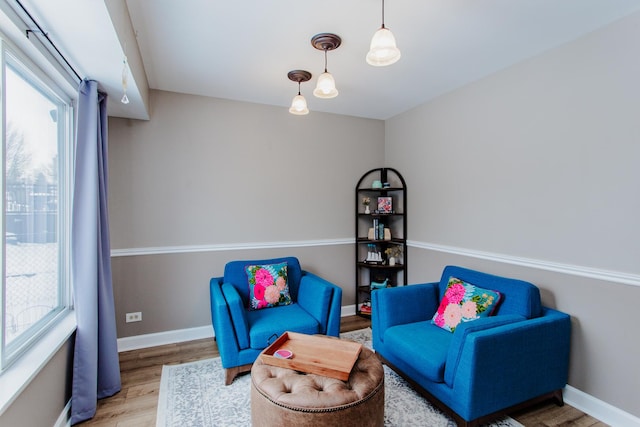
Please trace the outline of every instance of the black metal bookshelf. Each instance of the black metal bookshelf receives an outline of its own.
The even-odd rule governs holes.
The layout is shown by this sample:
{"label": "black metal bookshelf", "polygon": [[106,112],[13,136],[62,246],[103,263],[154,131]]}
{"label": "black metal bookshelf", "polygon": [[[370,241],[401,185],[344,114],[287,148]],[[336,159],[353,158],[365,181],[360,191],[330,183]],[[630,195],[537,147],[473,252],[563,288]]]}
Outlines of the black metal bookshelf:
{"label": "black metal bookshelf", "polygon": [[[356,314],[366,317],[371,316],[371,292],[375,292],[375,288],[382,286],[403,286],[407,284],[407,203],[406,182],[400,173],[392,168],[376,168],[365,173],[357,183],[355,191],[355,230]],[[391,264],[390,255],[386,252],[394,247],[402,252],[395,260],[395,264]],[[362,199],[369,198],[368,213]]]}

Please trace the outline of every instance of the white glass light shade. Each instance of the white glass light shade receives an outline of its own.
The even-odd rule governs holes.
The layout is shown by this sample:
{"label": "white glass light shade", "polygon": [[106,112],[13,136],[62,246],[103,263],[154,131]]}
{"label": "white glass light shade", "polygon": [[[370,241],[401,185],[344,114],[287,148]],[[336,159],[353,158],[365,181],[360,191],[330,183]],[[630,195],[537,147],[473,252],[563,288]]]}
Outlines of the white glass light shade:
{"label": "white glass light shade", "polygon": [[306,100],[303,96],[299,94],[294,97],[289,111],[291,114],[300,115],[305,115],[309,113],[309,110],[307,106]]}
{"label": "white glass light shade", "polygon": [[378,29],[372,38],[369,51],[366,57],[367,63],[373,66],[385,66],[390,65],[398,61],[401,56],[401,51],[397,48],[395,38],[391,31],[384,27]]}
{"label": "white glass light shade", "polygon": [[335,81],[333,77],[330,73],[326,71],[320,75],[317,82],[317,85],[313,93],[316,97],[321,98],[333,98],[337,96],[338,92],[335,86]]}

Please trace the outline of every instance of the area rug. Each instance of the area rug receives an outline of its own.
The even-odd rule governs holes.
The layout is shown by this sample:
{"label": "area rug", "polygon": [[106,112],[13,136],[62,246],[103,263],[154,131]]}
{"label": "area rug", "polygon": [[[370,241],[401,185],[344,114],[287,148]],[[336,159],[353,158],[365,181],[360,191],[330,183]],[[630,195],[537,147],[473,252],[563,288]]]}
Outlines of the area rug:
{"label": "area rug", "polygon": [[[159,395],[156,427],[251,427],[250,398],[251,379],[249,374],[237,377],[230,386],[224,386],[224,371],[219,357],[185,364],[163,366]],[[385,365],[385,426],[403,427],[408,426],[455,427],[455,422],[431,405],[399,376]],[[341,334],[342,338],[351,339],[362,343],[371,348],[371,328]],[[490,427],[523,427],[521,424],[507,417],[491,424]]]}

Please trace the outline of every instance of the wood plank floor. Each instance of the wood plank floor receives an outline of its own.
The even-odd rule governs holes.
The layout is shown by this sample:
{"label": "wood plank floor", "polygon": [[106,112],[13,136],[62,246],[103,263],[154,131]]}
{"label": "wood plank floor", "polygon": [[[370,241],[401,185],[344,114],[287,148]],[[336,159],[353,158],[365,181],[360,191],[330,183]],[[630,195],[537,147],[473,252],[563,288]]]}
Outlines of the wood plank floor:
{"label": "wood plank floor", "polygon": [[[220,356],[214,339],[199,340],[119,353],[122,383],[122,390],[114,396],[99,401],[95,417],[81,424],[82,426],[127,427],[154,427],[155,423],[161,373],[163,364],[177,364]],[[552,404],[543,404],[512,415],[516,420],[528,427],[578,426],[583,427],[607,427],[603,423],[566,404],[562,408]],[[358,316],[350,316],[342,319],[341,332],[346,332],[370,326],[369,320]]]}

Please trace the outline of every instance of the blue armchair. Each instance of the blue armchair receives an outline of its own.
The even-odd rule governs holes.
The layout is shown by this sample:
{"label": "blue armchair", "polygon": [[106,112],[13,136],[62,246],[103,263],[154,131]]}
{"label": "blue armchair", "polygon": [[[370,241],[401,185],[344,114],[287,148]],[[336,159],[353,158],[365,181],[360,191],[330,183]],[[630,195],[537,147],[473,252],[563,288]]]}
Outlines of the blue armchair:
{"label": "blue armchair", "polygon": [[[372,292],[372,316],[373,346],[382,360],[407,380],[430,401],[453,417],[459,426],[477,426],[528,404],[548,399],[555,399],[559,405],[563,405],[562,390],[567,383],[571,324],[568,315],[541,305],[539,289],[528,282],[496,276],[460,267],[449,266],[444,269],[440,282],[376,290]],[[435,325],[431,321],[438,308],[451,276],[484,289],[497,291],[502,295],[494,315],[458,324],[453,333]]]}
{"label": "blue armchair", "polygon": [[[341,310],[342,289],[335,285],[311,273],[302,270],[296,257],[281,258],[261,260],[235,261],[227,263],[222,277],[215,277],[210,280],[210,292],[212,323],[223,366],[226,373],[225,384],[230,385],[238,374],[249,371],[257,356],[278,336],[287,331],[309,334],[339,335]],[[287,262],[287,280],[292,304],[254,310],[250,310],[249,279],[245,267],[252,265],[270,265],[282,263]]]}

